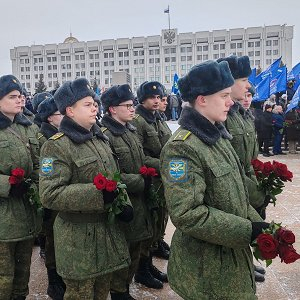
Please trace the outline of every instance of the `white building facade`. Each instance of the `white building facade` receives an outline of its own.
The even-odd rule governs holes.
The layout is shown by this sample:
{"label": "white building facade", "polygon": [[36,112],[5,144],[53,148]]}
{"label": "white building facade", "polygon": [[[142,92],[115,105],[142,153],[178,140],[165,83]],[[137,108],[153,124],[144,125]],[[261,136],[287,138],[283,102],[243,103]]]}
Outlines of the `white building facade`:
{"label": "white building facade", "polygon": [[20,46],[10,50],[13,73],[30,92],[33,94],[41,73],[48,90],[53,89],[57,83],[61,84],[67,80],[73,80],[79,77],[85,77],[92,82],[96,81],[100,88],[110,87],[112,83],[112,72],[127,71],[131,77],[131,85],[134,91],[142,82],[155,80],[163,83],[167,89],[171,89],[174,74],[177,73],[180,77],[186,74],[193,65],[209,59],[215,59],[233,54],[239,56],[246,55],[250,57],[251,66],[264,69],[282,55],[283,62],[290,70],[292,66],[292,49],[293,27],[285,24],[260,27],[241,28],[226,30],[200,31],[193,33],[178,33],[177,29],[163,30],[161,35],[154,36],[125,38],[80,42],[71,35],[62,43],[41,45]]}

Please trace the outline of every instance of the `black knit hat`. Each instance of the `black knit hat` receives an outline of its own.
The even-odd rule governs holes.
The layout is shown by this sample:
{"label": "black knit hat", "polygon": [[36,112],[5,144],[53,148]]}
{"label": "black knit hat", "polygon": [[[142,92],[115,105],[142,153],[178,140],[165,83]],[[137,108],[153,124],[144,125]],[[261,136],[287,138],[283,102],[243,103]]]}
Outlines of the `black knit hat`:
{"label": "black knit hat", "polygon": [[196,99],[200,95],[210,95],[218,92],[233,85],[234,84],[234,80],[232,76],[227,62],[226,61],[218,63],[218,62],[210,60],[199,64],[192,67],[188,73],[183,77],[179,79],[178,84],[179,89],[182,97],[184,101],[188,101],[190,102]]}
{"label": "black knit hat", "polygon": [[128,84],[122,84],[124,85],[119,85],[113,86],[104,92],[103,92],[101,96],[101,100],[104,112],[107,112],[109,107],[112,106],[116,106],[123,102],[127,101],[128,100],[134,100],[134,96],[130,87]]}
{"label": "black knit hat", "polygon": [[5,75],[1,77],[0,78],[0,99],[1,99],[5,96],[11,92],[15,90],[19,91],[21,94],[23,89],[21,84],[17,78],[15,76],[11,75]]}
{"label": "black knit hat", "polygon": [[43,93],[39,93],[35,94],[32,100],[32,106],[35,114],[36,113],[37,113],[38,106],[39,106],[41,102],[42,102],[46,99],[54,97],[48,92],[41,92]]}
{"label": "black knit hat", "polygon": [[219,58],[217,61],[217,62],[226,61],[228,62],[230,70],[234,79],[245,78],[250,76],[251,72],[250,61],[248,56],[236,57],[238,56],[232,55],[231,56],[224,58]]}
{"label": "black knit hat", "polygon": [[40,117],[40,118],[43,122],[47,122],[48,117],[52,115],[56,112],[58,111],[58,109],[53,97],[51,97],[44,100],[44,101],[39,104],[37,111]]}
{"label": "black knit hat", "polygon": [[68,81],[58,88],[54,95],[54,100],[61,114],[65,115],[66,112],[66,108],[73,105],[78,101],[86,97],[90,96],[93,98],[95,94],[87,79],[85,78],[79,78],[73,81]]}
{"label": "black knit hat", "polygon": [[154,95],[158,95],[162,97],[163,97],[164,92],[163,91],[162,84],[156,81],[150,81],[152,82],[145,81],[147,82],[142,83],[138,89],[137,91],[137,95],[139,103],[141,103],[146,99]]}

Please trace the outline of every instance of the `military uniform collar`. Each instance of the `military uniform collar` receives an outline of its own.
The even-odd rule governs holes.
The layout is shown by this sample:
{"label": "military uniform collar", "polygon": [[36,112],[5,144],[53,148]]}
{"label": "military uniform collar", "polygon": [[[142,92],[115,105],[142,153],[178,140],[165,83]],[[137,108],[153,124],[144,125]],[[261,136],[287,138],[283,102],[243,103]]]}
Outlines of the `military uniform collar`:
{"label": "military uniform collar", "polygon": [[37,114],[39,113],[35,114],[34,121],[33,119],[34,124],[35,124],[39,127],[41,127],[42,121],[39,114]]}
{"label": "military uniform collar", "polygon": [[156,112],[157,118],[158,119],[162,121],[167,121],[167,118],[164,112]]}
{"label": "military uniform collar", "polygon": [[66,116],[64,116],[61,122],[60,126],[59,131],[64,133],[67,136],[74,142],[80,144],[84,143],[89,140],[93,139],[95,136],[100,139],[107,141],[108,139],[101,131],[99,127],[98,126],[94,124],[91,129],[90,131],[84,128],[70,118]]}
{"label": "military uniform collar", "polygon": [[147,123],[151,124],[155,123],[156,119],[156,115],[152,113],[152,112],[148,110],[141,104],[138,104],[136,108],[136,113],[143,117],[146,121]]}
{"label": "military uniform collar", "polygon": [[23,113],[25,116],[33,116],[34,115],[30,110],[25,107],[24,106]]}
{"label": "military uniform collar", "polygon": [[58,132],[58,129],[54,126],[46,122],[43,122],[41,125],[40,132],[48,139],[52,136]]}
{"label": "military uniform collar", "polygon": [[126,130],[135,131],[136,129],[134,126],[127,122],[125,126],[120,123],[107,114],[105,114],[102,119],[101,122],[102,125],[110,130],[114,135],[119,136],[123,135],[126,131]]}
{"label": "military uniform collar", "polygon": [[0,129],[4,129],[9,127],[10,126],[14,123],[20,124],[24,126],[29,126],[33,124],[26,118],[26,116],[21,113],[18,113],[15,117],[13,122],[6,116],[1,112],[0,113]]}
{"label": "military uniform collar", "polygon": [[228,139],[232,139],[232,136],[228,132],[222,123],[217,123],[213,124],[207,119],[193,108],[189,107],[184,107],[182,111],[181,116],[178,123],[183,128],[190,131],[206,144],[210,146],[214,145],[221,138]]}

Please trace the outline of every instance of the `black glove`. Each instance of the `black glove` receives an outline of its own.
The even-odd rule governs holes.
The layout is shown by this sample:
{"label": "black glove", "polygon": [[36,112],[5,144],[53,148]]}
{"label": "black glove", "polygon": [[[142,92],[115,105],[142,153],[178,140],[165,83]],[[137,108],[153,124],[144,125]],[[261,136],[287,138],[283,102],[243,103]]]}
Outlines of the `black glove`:
{"label": "black glove", "polygon": [[252,229],[251,242],[253,242],[258,236],[258,235],[262,233],[262,230],[267,229],[270,225],[269,223],[263,222],[252,222]]}
{"label": "black glove", "polygon": [[152,178],[148,176],[144,177],[144,192],[145,194],[149,191],[152,184]]}
{"label": "black glove", "polygon": [[30,184],[24,181],[23,181],[18,184],[16,184],[12,185],[10,191],[10,195],[17,198],[21,198],[23,196],[28,192],[30,185]]}
{"label": "black glove", "polygon": [[117,197],[118,193],[114,191],[110,192],[106,190],[102,190],[103,196],[104,205],[105,204],[109,204],[113,202],[116,197]]}
{"label": "black glove", "polygon": [[128,222],[127,223],[133,220],[133,208],[129,205],[127,205],[122,207],[122,212],[116,216],[120,219],[118,220],[120,220],[124,222]]}

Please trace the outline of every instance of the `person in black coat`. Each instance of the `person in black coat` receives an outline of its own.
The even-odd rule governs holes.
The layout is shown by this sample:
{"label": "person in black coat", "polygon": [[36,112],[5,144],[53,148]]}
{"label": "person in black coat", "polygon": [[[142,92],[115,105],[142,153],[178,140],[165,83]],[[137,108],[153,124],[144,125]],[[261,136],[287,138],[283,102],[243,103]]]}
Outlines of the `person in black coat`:
{"label": "person in black coat", "polygon": [[272,137],[273,129],[272,110],[272,106],[268,104],[266,104],[265,107],[265,109],[262,115],[261,124],[261,130],[263,145],[263,156],[264,156],[268,157],[274,155],[269,152],[269,148]]}

